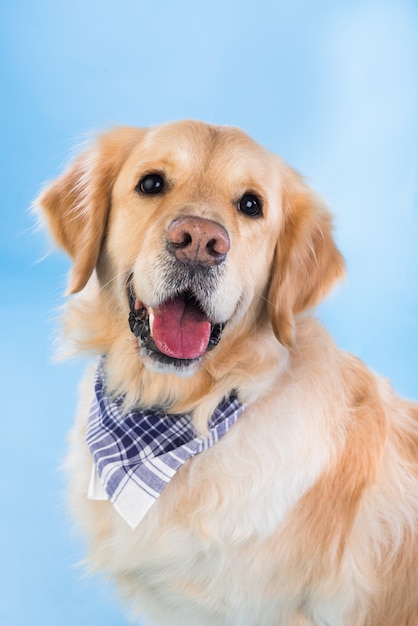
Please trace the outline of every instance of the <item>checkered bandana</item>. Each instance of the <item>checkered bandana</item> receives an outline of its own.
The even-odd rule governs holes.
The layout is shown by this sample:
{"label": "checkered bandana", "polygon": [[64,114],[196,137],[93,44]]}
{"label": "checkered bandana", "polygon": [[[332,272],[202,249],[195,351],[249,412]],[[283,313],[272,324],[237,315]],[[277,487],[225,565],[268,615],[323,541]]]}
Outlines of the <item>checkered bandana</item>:
{"label": "checkered bandana", "polygon": [[182,465],[190,458],[210,448],[229,430],[246,407],[233,396],[219,404],[209,421],[209,436],[197,436],[189,414],[171,415],[158,408],[132,410],[128,412],[122,411],[123,396],[106,396],[104,362],[103,358],[97,370],[95,381],[95,397],[90,410],[87,437],[87,442],[95,461],[88,494],[90,499],[110,499],[116,509],[132,528],[136,527]]}

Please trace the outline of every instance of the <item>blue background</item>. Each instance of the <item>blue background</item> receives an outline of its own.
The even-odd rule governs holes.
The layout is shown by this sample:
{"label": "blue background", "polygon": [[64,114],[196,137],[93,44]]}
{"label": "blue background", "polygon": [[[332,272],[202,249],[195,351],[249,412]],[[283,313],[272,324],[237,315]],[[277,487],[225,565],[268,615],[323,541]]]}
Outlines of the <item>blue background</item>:
{"label": "blue background", "polygon": [[52,364],[55,317],[69,264],[60,252],[44,257],[49,248],[46,238],[34,232],[29,207],[43,182],[57,175],[76,144],[90,131],[104,129],[115,123],[148,125],[181,118],[197,118],[212,122],[238,125],[301,171],[335,213],[337,240],[348,261],[348,280],[318,312],[340,345],[362,357],[371,367],[390,377],[399,393],[418,399],[418,151],[418,5],[411,1],[333,1],[213,0],[209,3],[186,0],[147,2],[141,0],[3,1],[0,8],[1,92],[1,227],[0,231],[1,429],[0,623],[9,626],[74,626],[121,626],[127,623],[110,587],[97,577],[88,578],[77,564],[83,554],[83,544],[71,530],[64,502],[64,482],[59,469],[66,445],[66,434],[72,422],[81,362]]}

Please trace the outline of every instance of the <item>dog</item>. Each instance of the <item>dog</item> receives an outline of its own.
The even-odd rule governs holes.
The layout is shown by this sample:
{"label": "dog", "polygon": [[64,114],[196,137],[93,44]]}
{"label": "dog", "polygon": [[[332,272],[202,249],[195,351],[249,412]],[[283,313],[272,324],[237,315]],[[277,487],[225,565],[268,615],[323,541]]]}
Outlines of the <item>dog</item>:
{"label": "dog", "polygon": [[330,212],[297,172],[238,129],[185,120],[151,128],[118,127],[100,136],[75,159],[66,171],[43,190],[37,202],[54,239],[72,258],[63,335],[78,349],[96,355],[81,384],[81,397],[67,461],[70,508],[89,541],[89,564],[110,574],[135,616],[154,626],[416,626],[418,622],[418,405],[396,396],[387,381],[370,372],[359,359],[338,349],[325,329],[309,312],[344,276],[344,261],[334,242]]}

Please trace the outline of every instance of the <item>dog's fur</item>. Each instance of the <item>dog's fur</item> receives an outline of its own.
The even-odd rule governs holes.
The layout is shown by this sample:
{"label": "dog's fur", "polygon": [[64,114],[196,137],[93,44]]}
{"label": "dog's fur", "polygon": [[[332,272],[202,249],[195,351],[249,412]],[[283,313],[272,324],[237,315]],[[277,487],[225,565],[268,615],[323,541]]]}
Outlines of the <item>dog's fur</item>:
{"label": "dog's fur", "polygon": [[[72,510],[89,537],[91,564],[110,573],[137,613],[148,618],[151,625],[234,626],[416,626],[418,622],[418,406],[395,396],[388,383],[370,372],[358,359],[339,350],[319,323],[305,312],[324,296],[344,272],[343,260],[333,241],[329,213],[296,172],[238,130],[192,122],[181,122],[150,129],[118,128],[103,135],[42,193],[39,202],[55,239],[74,259],[68,293],[82,292],[69,301],[65,331],[80,349],[106,354],[110,389],[125,393],[127,405],[164,406],[170,412],[191,411],[197,431],[204,433],[210,414],[233,389],[248,407],[227,435],[212,448],[189,461],[180,470],[134,532],[108,502],[89,501],[86,496],[93,460],[85,442],[86,421],[93,393],[92,370],[85,377],[68,460]],[[219,345],[186,368],[157,363],[144,354],[128,325],[127,281],[131,279],[138,299],[154,306],[168,297],[179,263],[166,244],[167,228],[177,218],[184,215],[202,217],[222,225],[229,235],[230,249],[220,267],[206,270],[215,276],[203,297],[214,320],[227,323]],[[136,183],[148,172],[160,172],[168,183],[164,194],[140,194]],[[264,214],[252,217],[237,210],[237,202],[247,191],[260,197]]]}

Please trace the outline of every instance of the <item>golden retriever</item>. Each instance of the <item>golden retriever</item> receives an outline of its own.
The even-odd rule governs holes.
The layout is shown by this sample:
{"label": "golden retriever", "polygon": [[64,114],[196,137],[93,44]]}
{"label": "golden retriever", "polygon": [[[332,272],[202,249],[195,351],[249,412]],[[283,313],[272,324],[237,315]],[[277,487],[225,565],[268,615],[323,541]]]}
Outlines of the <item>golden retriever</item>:
{"label": "golden retriever", "polygon": [[[85,434],[94,397],[97,361],[84,378],[78,415],[71,437],[68,464],[71,508],[90,540],[90,564],[111,574],[134,613],[148,624],[175,626],[414,626],[418,625],[418,405],[396,397],[387,382],[370,372],[360,360],[338,349],[320,323],[307,313],[344,274],[344,260],[333,242],[330,213],[295,171],[239,130],[187,120],[148,129],[120,127],[102,135],[41,193],[39,203],[55,241],[71,255],[73,264],[67,293],[76,295],[68,302],[64,332],[78,348],[101,356],[106,402],[118,398],[121,419],[138,411],[161,411],[173,427],[184,418],[198,441],[207,441],[214,412],[230,397],[240,408],[224,436],[185,460],[171,476],[162,492],[132,523],[126,520],[99,478]],[[134,495],[127,506],[140,506]]]}

